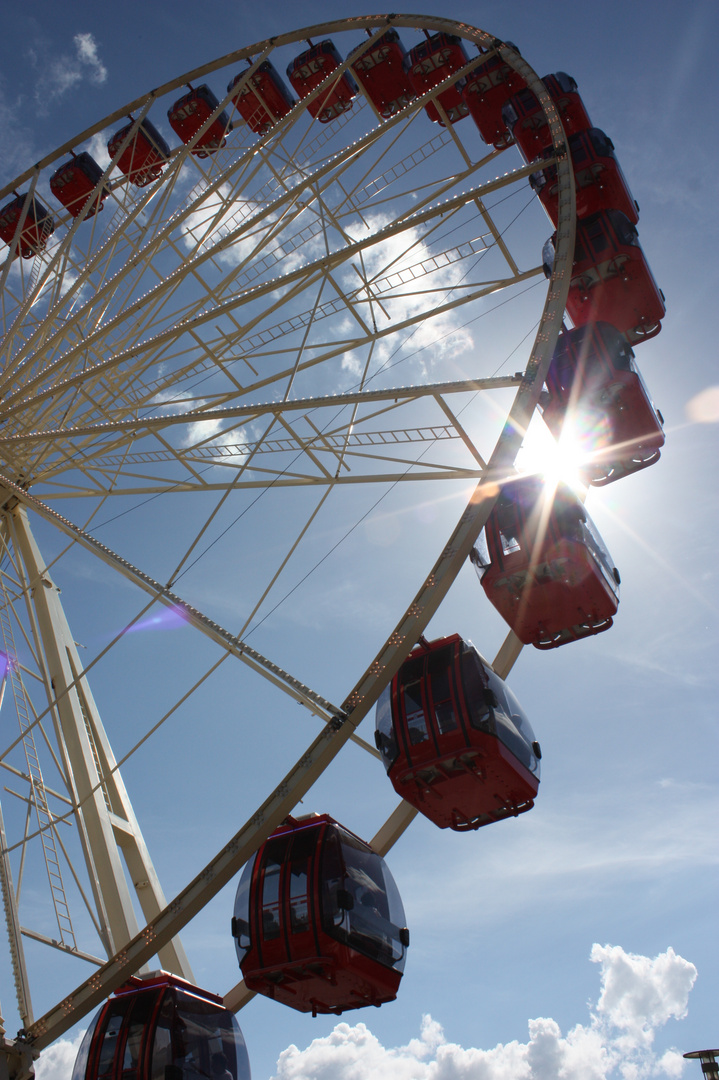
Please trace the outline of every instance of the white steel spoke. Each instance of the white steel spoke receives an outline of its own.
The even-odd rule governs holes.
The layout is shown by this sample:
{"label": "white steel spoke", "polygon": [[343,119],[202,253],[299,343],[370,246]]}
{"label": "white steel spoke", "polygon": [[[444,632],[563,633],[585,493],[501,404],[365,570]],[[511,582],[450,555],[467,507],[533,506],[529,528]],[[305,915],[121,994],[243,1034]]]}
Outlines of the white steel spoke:
{"label": "white steel spoke", "polygon": [[[329,22],[244,47],[135,99],[37,163],[0,194],[0,202],[16,187],[32,195],[69,154],[135,120],[100,181],[108,189],[102,214],[89,203],[77,219],[54,204],[55,233],[30,261],[0,253],[3,338],[0,343],[0,635],[19,727],[0,749],[0,763],[18,790],[0,820],[0,881],[6,908],[19,1014],[35,1051],[49,1044],[152,958],[189,979],[192,973],[177,936],[296,805],[349,740],[378,757],[357,728],[424,630],[470,554],[537,405],[562,319],[574,241],[573,186],[557,112],[543,85],[521,57],[483,31],[431,16],[369,16]],[[179,691],[174,671],[155,674],[170,698],[158,705],[127,756],[145,745],[201,688],[211,702],[219,666],[257,693],[268,740],[275,740],[276,702],[301,704],[323,727],[260,807],[243,804],[235,837],[210,839],[219,853],[168,905],[128,797],[88,678],[132,649],[128,634],[158,609],[184,621],[195,647],[214,651]],[[424,569],[397,603],[397,625],[339,705],[317,680],[335,657],[355,649],[355,616],[343,618],[340,632],[318,631],[317,675],[289,674],[278,630],[282,616],[323,623],[321,599],[333,597],[347,539],[376,512],[469,497],[441,552],[418,528],[416,558]],[[223,89],[214,112],[188,144],[172,147],[160,175],[144,187],[134,186],[115,166],[142,122],[174,102],[189,81],[252,77],[267,59],[281,72],[308,39],[332,36],[345,60],[261,136],[250,130]],[[483,144],[470,116],[452,125],[437,98],[497,48],[538,96],[550,124],[558,173],[560,217],[552,278],[545,286],[539,253],[548,228],[530,216],[532,166]],[[324,99],[350,67],[353,47],[378,40],[391,24],[413,45],[423,30],[463,36],[470,62],[386,120],[362,89],[349,110],[326,124],[312,119],[307,107]],[[78,579],[80,565],[143,597],[129,618],[83,661],[54,580]],[[75,990],[71,975],[62,999],[35,1022],[22,941],[25,937],[99,969]],[[44,856],[59,936],[20,922],[20,887],[37,888],[36,852]],[[402,803],[374,836],[375,849],[386,853],[415,814]],[[203,158],[192,152],[223,109],[233,114],[225,145]],[[494,664],[507,674],[521,647],[510,634]],[[385,600],[371,570],[362,570],[368,602]],[[240,982],[225,998],[236,1009],[251,997]],[[429,122],[427,104],[438,106],[446,127]],[[537,333],[518,362],[508,359]],[[28,1080],[20,1063],[9,1080]],[[260,633],[276,644],[261,652]],[[387,569],[376,551],[377,579]]]}

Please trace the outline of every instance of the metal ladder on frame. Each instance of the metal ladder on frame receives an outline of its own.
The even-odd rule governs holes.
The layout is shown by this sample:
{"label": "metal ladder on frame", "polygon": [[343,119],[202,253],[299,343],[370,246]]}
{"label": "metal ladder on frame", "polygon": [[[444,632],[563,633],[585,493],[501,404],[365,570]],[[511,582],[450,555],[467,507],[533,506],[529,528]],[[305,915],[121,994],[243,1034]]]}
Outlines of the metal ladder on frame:
{"label": "metal ladder on frame", "polygon": [[77,943],[70,915],[55,838],[55,827],[53,815],[49,807],[31,721],[28,698],[18,665],[14,633],[9,613],[10,599],[4,579],[0,575],[0,629],[7,658],[7,676],[12,688],[25,754],[30,785],[30,801],[34,804],[51,894],[60,936],[60,943],[72,950],[77,950]]}

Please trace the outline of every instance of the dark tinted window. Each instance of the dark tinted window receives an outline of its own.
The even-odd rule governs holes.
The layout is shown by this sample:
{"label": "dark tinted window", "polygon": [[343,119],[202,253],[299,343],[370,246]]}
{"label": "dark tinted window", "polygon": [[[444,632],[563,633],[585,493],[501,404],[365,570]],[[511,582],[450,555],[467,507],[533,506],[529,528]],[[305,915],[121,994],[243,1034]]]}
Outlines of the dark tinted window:
{"label": "dark tinted window", "polygon": [[93,1018],[83,1038],[74,1066],[71,1080],[85,1080],[85,1075],[91,1044],[97,1025],[104,1009],[100,1009]]}
{"label": "dark tinted window", "polygon": [[440,735],[458,729],[458,721],[453,697],[450,673],[453,662],[454,646],[449,646],[431,654],[428,663],[428,668],[436,727]]}
{"label": "dark tinted window", "polygon": [[388,966],[401,971],[404,965],[404,949],[399,936],[404,923],[404,910],[395,884],[384,861],[359,840],[336,826],[326,834],[321,863],[322,889],[322,926],[329,935],[352,946],[364,954]]}
{"label": "dark tinted window", "polygon": [[391,683],[382,693],[377,703],[375,724],[376,728],[375,736],[376,744],[382,756],[382,760],[386,770],[390,769],[397,757],[398,750],[391,712]]}
{"label": "dark tinted window", "polygon": [[234,912],[236,948],[238,955],[238,960],[241,962],[251,943],[249,916],[249,910],[250,892],[254,867],[256,859],[255,854],[244,867],[236,895]]}
{"label": "dark tinted window", "polygon": [[485,696],[485,682],[486,676],[479,657],[473,648],[467,648],[463,654],[461,663],[465,700],[471,726],[479,730],[494,731],[491,714]]}
{"label": "dark tinted window", "polygon": [[424,716],[424,708],[422,702],[421,680],[406,685],[402,689],[405,714],[409,741],[411,745],[416,745],[428,739],[427,727]]}
{"label": "dark tinted window", "polygon": [[516,697],[506,684],[493,671],[488,671],[489,685],[494,692],[497,704],[493,708],[497,737],[526,768],[539,777],[539,763],[533,751],[534,734],[529,722]]}
{"label": "dark tinted window", "polygon": [[310,908],[309,885],[310,860],[315,849],[318,833],[314,828],[295,833],[291,853],[289,889],[290,915],[290,933],[306,932],[310,926]]}
{"label": "dark tinted window", "polygon": [[286,836],[268,842],[263,861],[263,873],[261,903],[262,934],[263,940],[271,940],[278,937],[280,933],[280,878],[287,842]]}

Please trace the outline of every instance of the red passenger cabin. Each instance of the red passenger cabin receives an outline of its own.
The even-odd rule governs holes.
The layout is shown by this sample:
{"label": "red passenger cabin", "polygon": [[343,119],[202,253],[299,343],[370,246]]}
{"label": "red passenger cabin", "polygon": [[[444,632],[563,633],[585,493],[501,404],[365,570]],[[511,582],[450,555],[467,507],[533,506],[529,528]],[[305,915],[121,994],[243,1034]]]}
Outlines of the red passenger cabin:
{"label": "red passenger cabin", "polygon": [[236,1080],[250,1080],[250,1067],[244,1040],[235,1016],[222,1004],[222,999],[168,973],[157,972],[142,978],[134,977],[118,989],[93,1018],[85,1034],[73,1069],[72,1080]]}
{"label": "red passenger cabin", "polygon": [[515,696],[470,643],[456,635],[430,642],[420,641],[382,695],[377,705],[375,740],[396,793],[440,827],[465,832],[530,810],[538,790],[541,752],[530,725]]}
{"label": "red passenger cabin", "polygon": [[[613,143],[604,132],[596,128],[589,128],[568,138],[575,179],[577,218],[584,219],[600,211],[612,209],[619,210],[635,225],[638,220],[638,206],[632,195],[620,166],[615,157]],[[530,183],[556,228],[558,220],[558,190],[556,165],[552,165],[531,175]],[[543,158],[553,157],[553,148],[543,151]]]}
{"label": "red passenger cabin", "polygon": [[655,409],[634,359],[634,354],[625,337],[613,326],[601,322],[588,324],[560,334],[546,381],[548,396],[543,412],[544,419],[555,438],[559,439],[563,432],[576,442],[586,458],[582,466],[583,475],[592,485],[603,486],[657,462],[665,440],[662,415]]}
{"label": "red passenger cabin", "polygon": [[109,193],[106,187],[98,187],[103,175],[103,169],[88,152],[82,152],[58,168],[52,175],[49,182],[52,193],[72,216],[77,217],[81,214],[91,196],[94,196],[84,218],[90,218],[102,210],[105,199]]}
{"label": "red passenger cabin", "polygon": [[[287,66],[287,76],[300,98],[305,98],[326,80],[342,63],[342,58],[331,40],[327,39],[300,54]],[[351,107],[358,90],[353,78],[346,71],[326,84],[325,88],[306,105],[311,115],[323,123],[329,122]]]}
{"label": "red passenger cabin", "polygon": [[[502,57],[499,53],[495,52],[490,58],[478,66],[467,76],[461,92],[461,96],[476,124],[484,142],[499,149],[511,144],[514,140],[508,131],[502,113],[503,107],[510,98],[526,86],[525,81]],[[517,46],[510,42],[505,43],[519,53]]]}
{"label": "red passenger cabin", "polygon": [[15,238],[26,204],[28,194],[20,194],[0,209],[0,237],[8,246],[13,248],[12,258],[19,254],[25,259],[30,259],[44,250],[48,240],[55,230],[55,223],[51,212],[35,197],[30,198],[20,232]]}
{"label": "red passenger cabin", "polygon": [[343,1011],[394,1000],[401,979],[409,937],[399,893],[384,860],[365,843],[327,815],[313,815],[297,819],[290,817],[262,846],[243,871],[236,897],[232,931],[244,980],[247,987],[303,1012],[339,1014]]}
{"label": "red passenger cabin", "polygon": [[351,67],[353,73],[381,117],[388,118],[405,108],[415,96],[406,69],[407,54],[395,29],[390,29],[371,45],[361,44],[354,49],[350,55],[356,58],[352,60]]}
{"label": "red passenger cabin", "polygon": [[[532,161],[546,149],[552,146],[552,136],[542,107],[537,97],[529,88],[525,88],[509,100],[503,108],[503,117],[507,128],[513,136],[526,161]],[[558,110],[567,137],[591,127],[591,122],[577,89],[576,81],[563,71],[547,76],[542,80]]]}
{"label": "red passenger cabin", "polygon": [[524,644],[531,644],[540,649],[550,649],[610,629],[618,607],[619,575],[600,536],[583,505],[565,484],[547,489],[539,476],[526,476],[505,485],[489,517],[484,531],[486,550],[473,548],[472,558],[487,597]]}
{"label": "red passenger cabin", "polygon": [[[140,123],[117,161],[117,167],[134,186],[141,187],[147,186],[159,177],[170,156],[170,150],[167,143],[149,119],[145,118]],[[132,121],[116,132],[108,142],[108,154],[113,158],[136,124]]]}
{"label": "red passenger cabin", "polygon": [[287,115],[296,103],[281,77],[270,61],[263,61],[252,74],[248,75],[247,71],[241,72],[227,85],[228,94],[234,91],[232,101],[234,106],[254,133],[264,135],[280,120]]}
{"label": "red passenger cabin", "polygon": [[[206,83],[196,88],[190,87],[189,92],[175,102],[167,112],[169,124],[184,144],[189,143],[217,109],[219,105],[218,99]],[[222,110],[195,144],[191,152],[195,155],[202,158],[214,153],[226,144],[226,135],[233,127],[226,112]]]}
{"label": "red passenger cabin", "polygon": [[665,311],[664,296],[655,281],[638,240],[637,230],[621,211],[607,210],[577,222],[574,261],[566,309],[576,327],[591,322],[608,322],[626,335],[632,345],[659,334]]}
{"label": "red passenger cabin", "polygon": [[[411,50],[406,61],[409,81],[416,96],[424,95],[467,64],[469,59],[459,36],[441,32],[429,37]],[[463,79],[459,79],[436,96],[436,103],[430,100],[425,106],[425,111],[431,120],[446,127],[446,120],[454,124],[469,114],[469,109],[462,96]]]}

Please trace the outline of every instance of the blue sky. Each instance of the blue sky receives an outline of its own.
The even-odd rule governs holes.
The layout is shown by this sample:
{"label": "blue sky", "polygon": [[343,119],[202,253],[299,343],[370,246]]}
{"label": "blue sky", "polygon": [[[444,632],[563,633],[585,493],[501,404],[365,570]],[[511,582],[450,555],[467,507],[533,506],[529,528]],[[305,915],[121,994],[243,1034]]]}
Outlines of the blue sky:
{"label": "blue sky", "polygon": [[[719,10],[714,2],[606,4],[457,3],[442,13],[514,41],[540,76],[561,69],[575,76],[593,122],[609,134],[640,210],[639,237],[667,301],[663,333],[637,348],[637,361],[666,422],[667,442],[659,465],[590,495],[587,504],[622,574],[622,602],[612,632],[549,654],[525,649],[509,680],[543,745],[542,785],[532,813],[467,836],[449,835],[418,819],[388,857],[403,898],[413,941],[397,1003],[335,1020],[307,1018],[257,998],[240,1015],[255,1079],[390,1076],[418,1078],[533,1076],[678,1076],[681,1066],[673,1053],[716,1044],[717,956],[717,591],[713,535],[717,528],[716,464],[719,381],[713,316],[718,292],[715,128]],[[40,1],[5,9],[0,44],[0,184],[54,148],[148,89],[242,45],[323,20],[364,13],[350,3],[155,3],[115,6]],[[291,712],[278,694],[269,718],[265,698],[225,664],[194,706],[177,716],[123,772],[168,898],[181,889],[244,821],[315,732],[312,721]],[[256,645],[333,700],[340,702],[382,640],[377,629],[402,610],[390,584],[417,584],[462,508],[456,492],[420,500],[403,494],[357,530],[339,562],[257,632]],[[97,667],[96,693],[118,757],[174,696],[152,669],[199,671],[217,656],[187,628],[150,629],[127,638],[116,661]],[[73,550],[54,570],[74,632],[92,656],[142,607],[143,597]],[[361,835],[371,836],[396,802],[380,766],[350,746],[302,807],[330,813]],[[259,561],[293,502],[288,498],[247,529],[242,522],[205,559],[192,581],[207,608],[232,626],[237,563],[246,555]],[[182,936],[200,985],[224,993],[239,978],[229,926],[235,886],[224,891]],[[430,637],[459,631],[490,658],[503,640],[503,627],[467,566],[431,625]],[[166,561],[168,509],[153,503],[96,533],[142,568],[159,575]],[[65,976],[54,966],[35,1006],[38,1013],[87,975],[79,964]],[[0,996],[8,1030],[13,1032],[12,979],[4,949],[0,954]],[[64,1043],[46,1065],[42,1080],[68,1075],[69,1047]],[[466,377],[474,374],[469,358],[486,346],[478,328],[462,339]],[[348,525],[375,499],[367,492],[339,503]],[[336,537],[336,521],[323,519],[316,550],[324,550]],[[351,611],[354,649],[332,647]],[[219,95],[228,80],[220,71],[208,80]],[[379,596],[368,587],[376,573],[387,585]],[[536,207],[537,235],[550,232]],[[62,545],[39,529],[52,553]],[[507,349],[517,343],[508,322]]]}

